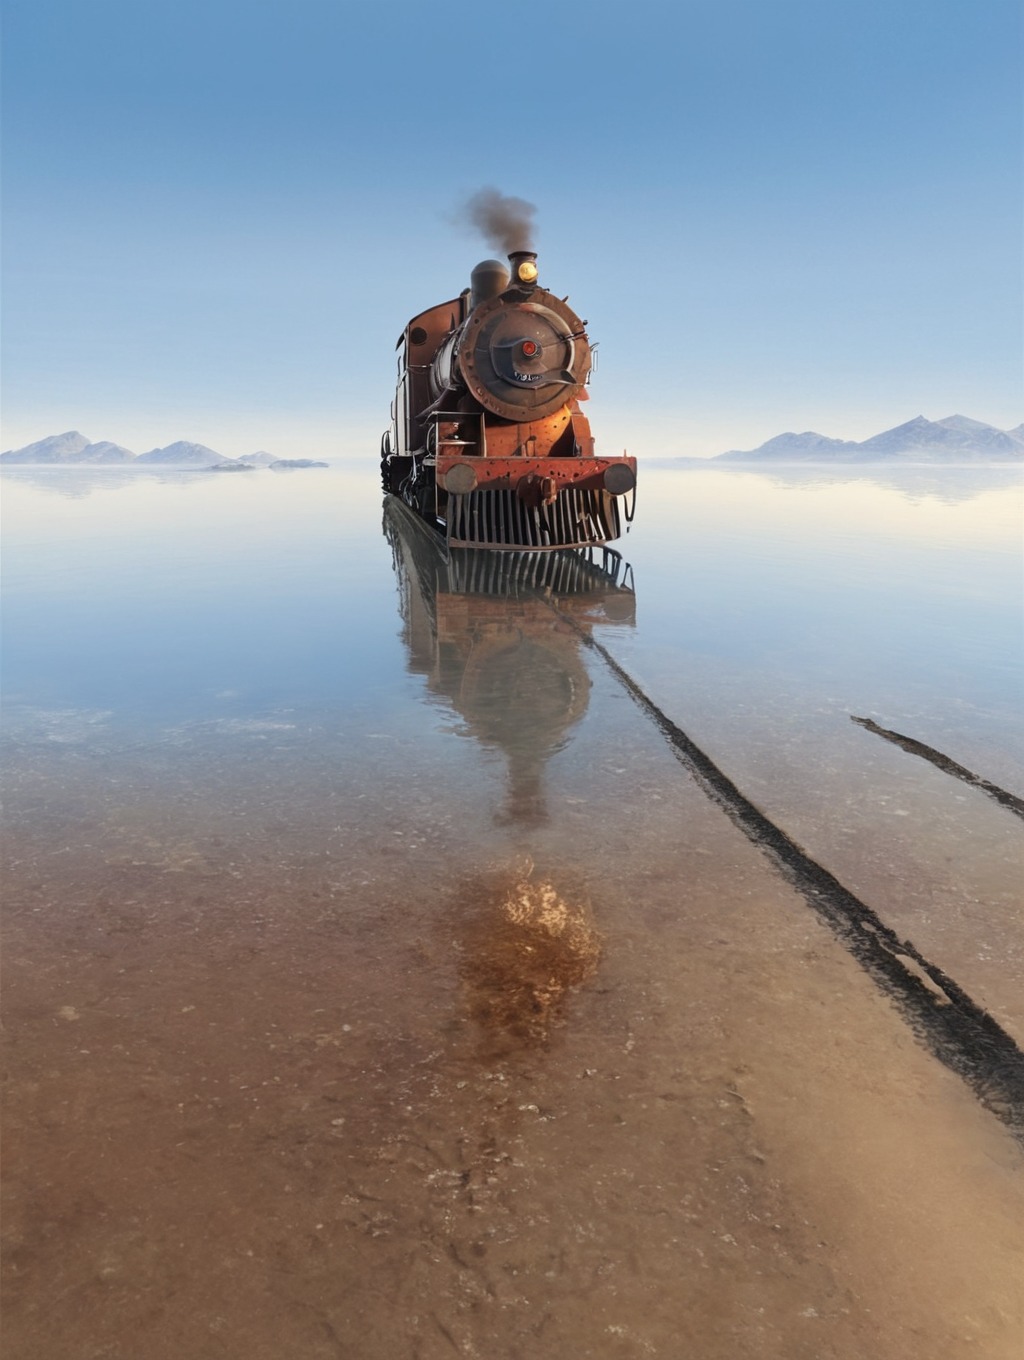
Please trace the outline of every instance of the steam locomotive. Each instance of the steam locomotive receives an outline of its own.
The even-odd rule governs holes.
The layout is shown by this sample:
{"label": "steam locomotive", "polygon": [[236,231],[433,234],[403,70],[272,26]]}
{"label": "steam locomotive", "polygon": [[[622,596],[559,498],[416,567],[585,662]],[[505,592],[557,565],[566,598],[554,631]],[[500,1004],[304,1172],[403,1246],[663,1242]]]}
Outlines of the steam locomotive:
{"label": "steam locomotive", "polygon": [[636,478],[635,457],[596,457],[588,419],[581,410],[592,363],[586,326],[565,302],[539,287],[535,252],[520,249],[509,254],[510,269],[498,260],[485,260],[472,271],[470,289],[412,318],[398,340],[398,381],[390,426],[381,439],[383,489],[399,497],[444,536],[449,546],[521,551],[553,550],[604,544],[619,537],[634,513]]}

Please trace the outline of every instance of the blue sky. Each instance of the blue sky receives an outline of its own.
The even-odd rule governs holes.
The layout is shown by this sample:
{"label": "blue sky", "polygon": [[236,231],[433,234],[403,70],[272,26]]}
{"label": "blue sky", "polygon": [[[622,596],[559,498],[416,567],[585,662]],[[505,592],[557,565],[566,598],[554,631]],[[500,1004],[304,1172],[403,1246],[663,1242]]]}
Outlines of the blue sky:
{"label": "blue sky", "polygon": [[237,456],[246,452],[375,458],[393,387],[395,338],[411,313],[459,292],[488,246],[453,220],[460,203],[484,184],[535,202],[542,283],[571,300],[600,344],[590,412],[599,448],[655,456],[750,447],[787,428],[858,439],[921,413],[936,419],[957,411],[1006,427],[1024,420],[1021,368],[1021,21],[1018,0],[640,0],[631,4],[353,3],[349,0],[5,0],[4,448],[72,427],[141,451],[185,437]]}

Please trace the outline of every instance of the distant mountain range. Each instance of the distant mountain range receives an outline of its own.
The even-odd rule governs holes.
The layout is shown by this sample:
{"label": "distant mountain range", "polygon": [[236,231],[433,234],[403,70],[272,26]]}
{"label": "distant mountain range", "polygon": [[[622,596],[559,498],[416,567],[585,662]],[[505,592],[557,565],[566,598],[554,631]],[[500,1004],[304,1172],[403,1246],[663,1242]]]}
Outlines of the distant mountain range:
{"label": "distant mountain range", "polygon": [[1003,430],[961,415],[953,415],[937,421],[918,416],[902,425],[875,435],[861,442],[840,440],[812,432],[780,434],[751,451],[733,450],[719,455],[710,461],[750,462],[759,461],[826,463],[854,463],[896,460],[913,463],[964,463],[1015,462],[1024,460],[1024,423],[1010,430]]}
{"label": "distant mountain range", "polygon": [[[921,416],[860,442],[841,440],[810,431],[801,433],[785,432],[748,451],[732,450],[708,461],[750,462],[853,463],[888,461],[941,464],[1014,463],[1024,460],[1024,423],[1007,431],[961,415],[954,415],[933,422]],[[92,442],[77,431],[70,431],[0,454],[0,463],[57,466],[106,465],[196,469],[311,465],[308,460],[283,460],[263,450],[232,460],[201,444],[180,441],[138,455],[110,441]]]}
{"label": "distant mountain range", "polygon": [[60,466],[104,465],[202,469],[236,467],[270,467],[276,464],[293,465],[296,460],[279,460],[266,451],[260,451],[235,459],[228,458],[201,444],[181,441],[137,455],[126,448],[108,441],[92,442],[77,430],[53,435],[16,450],[10,450],[0,454],[0,461],[9,464]]}

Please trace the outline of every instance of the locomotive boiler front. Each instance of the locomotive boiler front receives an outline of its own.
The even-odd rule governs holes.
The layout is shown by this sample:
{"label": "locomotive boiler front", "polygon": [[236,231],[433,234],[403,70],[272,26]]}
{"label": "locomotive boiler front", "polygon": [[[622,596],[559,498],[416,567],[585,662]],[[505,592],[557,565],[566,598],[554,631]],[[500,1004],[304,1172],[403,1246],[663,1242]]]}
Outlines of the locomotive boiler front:
{"label": "locomotive boiler front", "polygon": [[453,545],[519,549],[570,547],[607,543],[622,533],[622,521],[631,517],[635,480],[635,459],[596,457],[588,420],[581,409],[591,370],[591,348],[584,323],[564,300],[539,287],[535,252],[523,250],[510,254],[510,268],[492,259],[474,268],[470,287],[451,303],[443,303],[412,319],[399,342],[401,353],[392,430],[385,435],[382,450],[383,483],[439,529]]}
{"label": "locomotive boiler front", "polygon": [[471,309],[465,322],[442,346],[433,365],[432,382],[435,399],[461,383],[485,410],[507,421],[528,422],[550,416],[578,398],[589,377],[592,353],[583,323],[564,301],[536,288],[536,254],[522,250],[510,256],[515,283],[496,295],[479,299],[477,275],[499,263],[489,260],[474,271],[474,285],[469,296]]}

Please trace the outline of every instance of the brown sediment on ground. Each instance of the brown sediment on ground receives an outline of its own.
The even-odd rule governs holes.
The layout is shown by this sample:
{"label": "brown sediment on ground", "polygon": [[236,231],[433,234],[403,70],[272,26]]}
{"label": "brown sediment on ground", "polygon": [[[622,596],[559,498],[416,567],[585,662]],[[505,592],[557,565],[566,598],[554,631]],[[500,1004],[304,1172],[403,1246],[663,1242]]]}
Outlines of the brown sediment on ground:
{"label": "brown sediment on ground", "polygon": [[13,762],[18,805],[6,843],[5,1360],[281,1360],[444,1360],[455,1353],[484,1360],[629,1360],[689,1354],[710,1360],[1017,1359],[1023,1319],[1019,1282],[1024,1253],[1024,1159],[1009,1133],[913,1035],[892,1004],[757,847],[679,768],[663,739],[597,666],[587,731],[547,768],[550,821],[517,839],[493,824],[505,770],[436,759],[422,745],[319,730],[305,737],[232,730],[152,753],[46,746]]}
{"label": "brown sediment on ground", "polygon": [[596,927],[586,888],[578,882],[557,884],[536,870],[531,860],[526,859],[511,871],[503,868],[469,878],[457,889],[449,915],[468,1012],[480,1029],[480,1053],[493,1058],[511,1049],[542,1047],[549,1044],[553,1028],[560,1023],[572,993],[596,974],[601,954],[601,936]]}
{"label": "brown sediment on ground", "polygon": [[978,788],[1017,816],[1024,818],[1024,799],[979,776],[938,750],[915,739],[885,728],[868,718],[850,715],[853,722],[871,733],[878,735],[907,752],[925,759],[944,772],[968,784]]}

